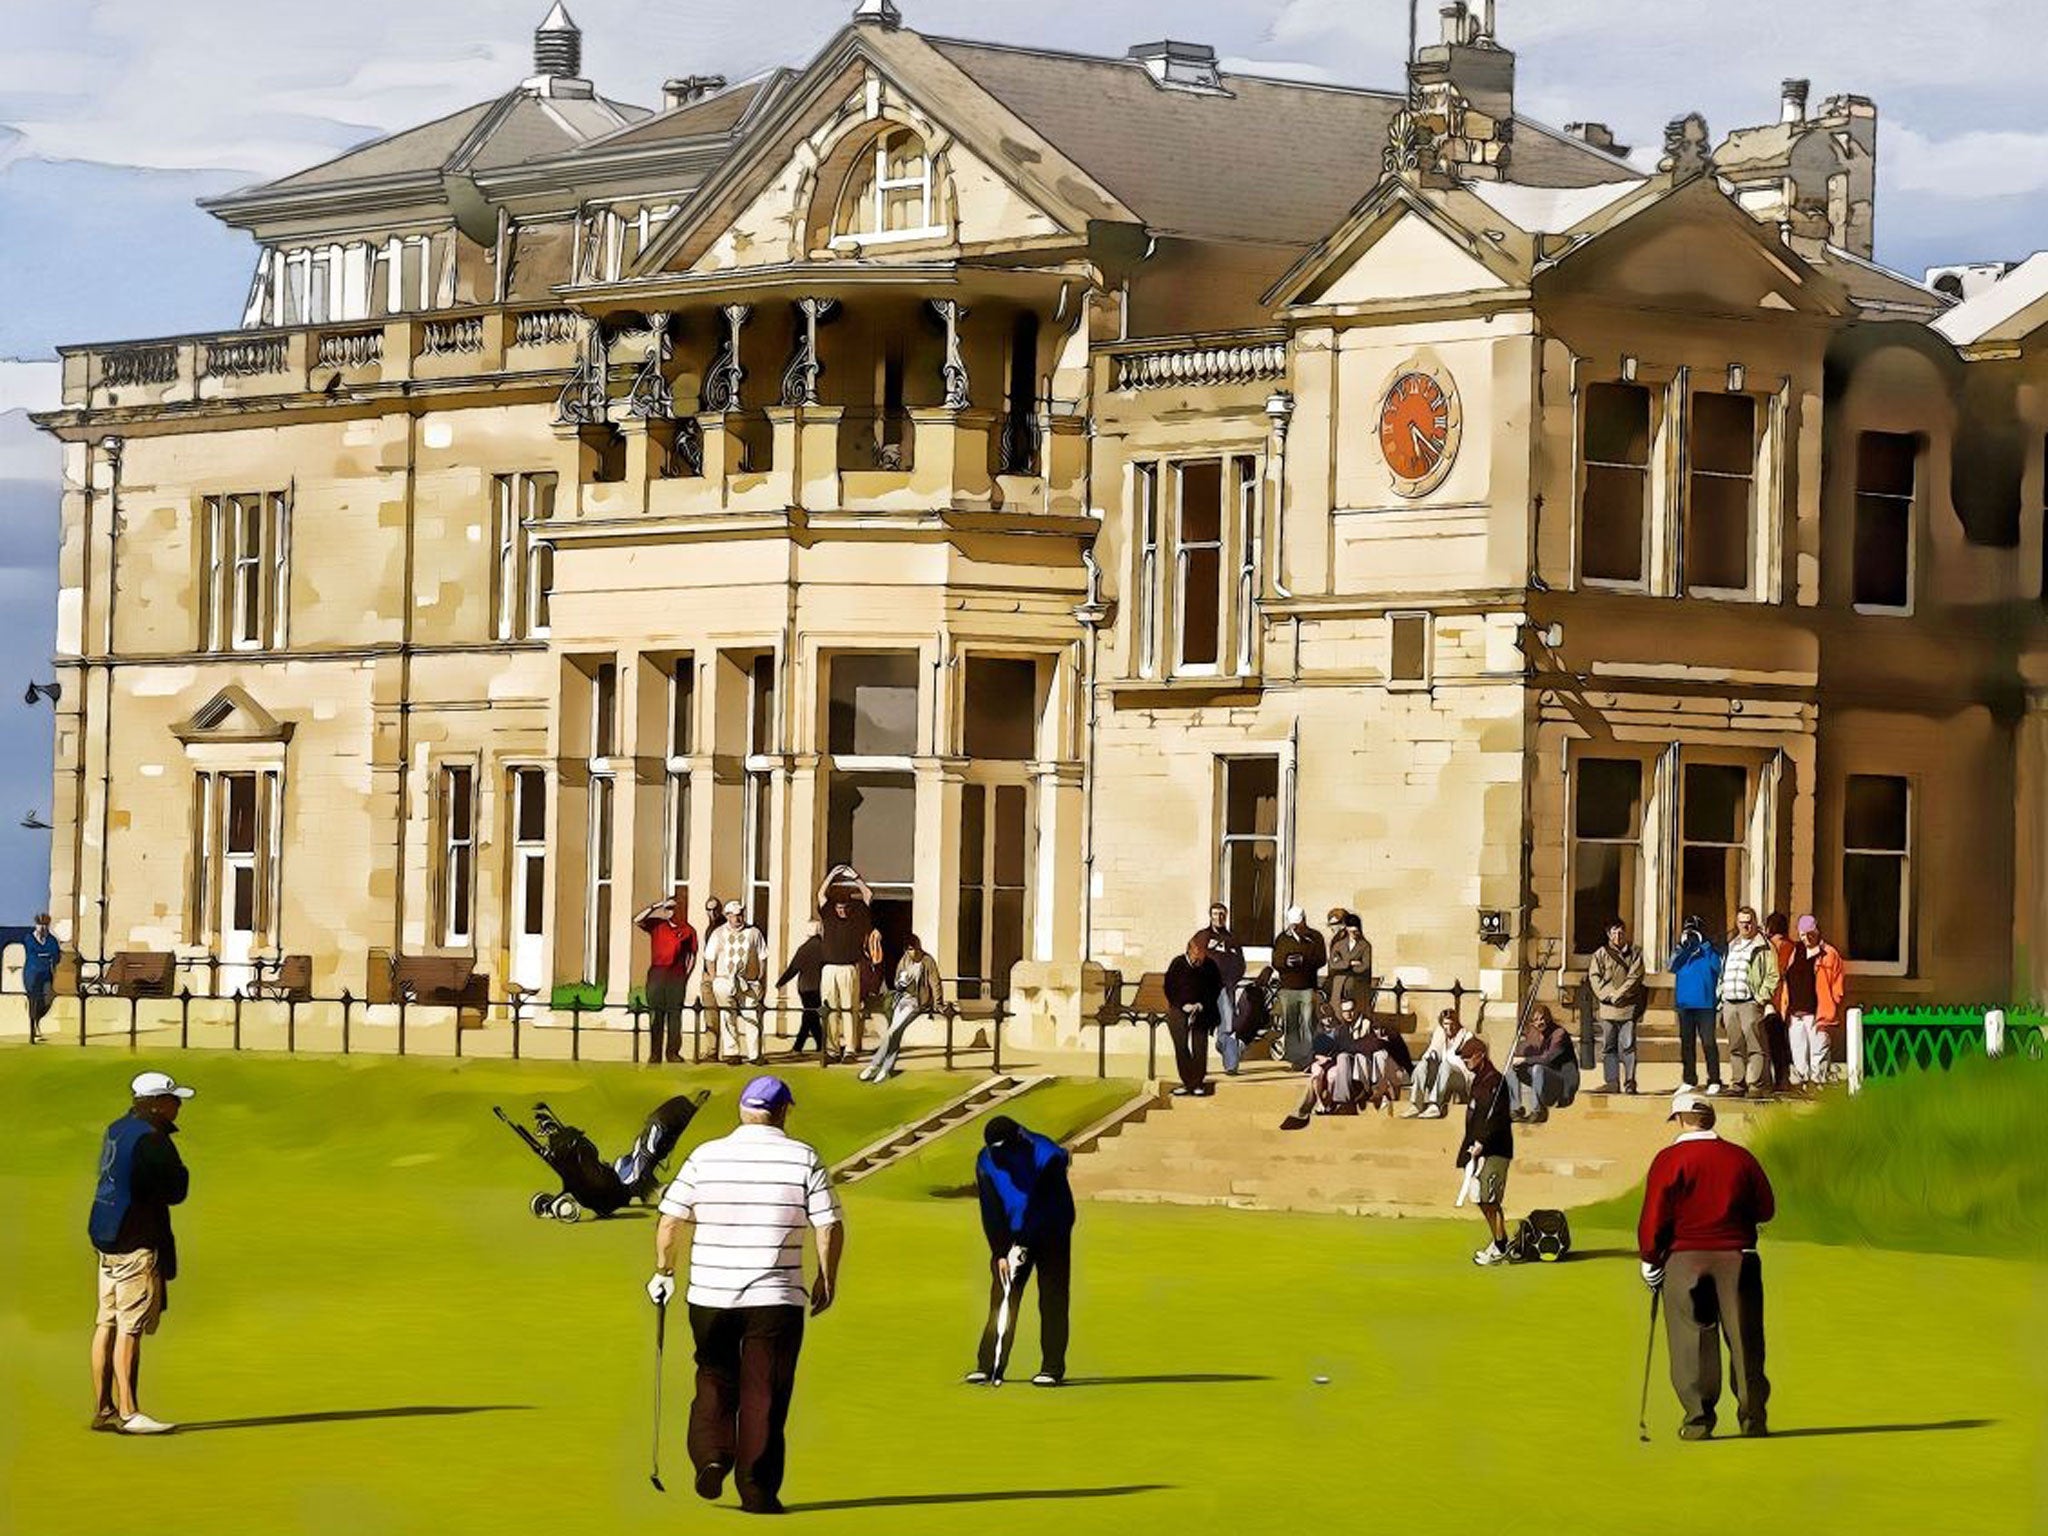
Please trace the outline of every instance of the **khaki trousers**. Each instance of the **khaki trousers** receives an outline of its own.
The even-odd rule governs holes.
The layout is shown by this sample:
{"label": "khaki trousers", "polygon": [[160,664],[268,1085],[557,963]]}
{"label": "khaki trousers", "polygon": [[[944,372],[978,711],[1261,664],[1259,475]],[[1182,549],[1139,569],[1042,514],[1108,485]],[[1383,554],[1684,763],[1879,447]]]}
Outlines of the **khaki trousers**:
{"label": "khaki trousers", "polygon": [[1761,1003],[1723,1001],[1719,1006],[1721,1022],[1725,1032],[1730,1059],[1729,1087],[1739,1086],[1750,1092],[1761,1092],[1769,1077],[1767,1051],[1763,1027],[1763,1007]]}
{"label": "khaki trousers", "polygon": [[860,1050],[863,1036],[860,990],[860,967],[856,965],[828,965],[822,968],[820,1001],[823,1011],[827,1047],[835,1054],[844,1049]]}
{"label": "khaki trousers", "polygon": [[1765,1374],[1764,1306],[1760,1259],[1754,1251],[1685,1251],[1670,1254],[1665,1267],[1664,1289],[1671,1380],[1685,1414],[1684,1424],[1712,1430],[1722,1383],[1721,1346],[1725,1337],[1740,1425],[1748,1433],[1767,1427],[1768,1380]]}

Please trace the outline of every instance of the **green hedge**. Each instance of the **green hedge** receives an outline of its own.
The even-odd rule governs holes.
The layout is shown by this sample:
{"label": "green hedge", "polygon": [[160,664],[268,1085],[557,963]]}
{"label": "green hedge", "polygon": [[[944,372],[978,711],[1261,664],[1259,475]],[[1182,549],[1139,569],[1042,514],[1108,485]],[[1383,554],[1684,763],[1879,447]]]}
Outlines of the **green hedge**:
{"label": "green hedge", "polygon": [[[605,989],[596,983],[576,982],[559,984],[552,989],[550,1002],[553,1009],[563,1011],[579,1007],[585,1010],[595,1010],[606,1006]],[[645,1006],[644,987],[636,986],[630,989],[625,1006]]]}

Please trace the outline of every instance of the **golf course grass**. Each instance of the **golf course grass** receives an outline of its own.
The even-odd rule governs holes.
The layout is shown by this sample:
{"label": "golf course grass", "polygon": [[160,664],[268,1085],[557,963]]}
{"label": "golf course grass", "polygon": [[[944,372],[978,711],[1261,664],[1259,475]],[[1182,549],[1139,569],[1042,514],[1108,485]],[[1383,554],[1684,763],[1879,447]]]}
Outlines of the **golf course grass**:
{"label": "golf course grass", "polygon": [[[971,1201],[928,1193],[971,1180],[972,1132],[919,1160],[847,1191],[849,1239],[841,1302],[810,1326],[797,1391],[786,1502],[804,1528],[895,1535],[979,1527],[1127,1533],[1389,1528],[1401,1531],[2025,1532],[2048,1528],[2048,1269],[2026,1261],[1768,1242],[1773,1440],[1680,1444],[1660,1345],[1647,1446],[1635,1433],[1648,1304],[1622,1233],[1580,1232],[1573,1262],[1485,1272],[1470,1264],[1478,1223],[1377,1221],[1175,1208],[1084,1205],[1077,1245],[1073,1378],[1062,1391],[962,1387],[982,1311],[985,1253]],[[745,1517],[691,1496],[681,1428],[690,1385],[686,1328],[670,1328],[663,1456],[669,1493],[649,1487],[652,1311],[644,1297],[653,1227],[645,1215],[564,1227],[526,1213],[548,1173],[488,1112],[544,1099],[613,1152],[663,1089],[715,1088],[691,1142],[728,1126],[741,1073],[490,1062],[340,1061],[17,1048],[0,1052],[0,1211],[0,1533],[67,1536],[139,1521],[209,1536],[744,1529]],[[83,1230],[99,1137],[140,1066],[161,1066],[199,1087],[180,1134],[194,1193],[178,1216],[183,1276],[145,1359],[144,1406],[187,1427],[156,1442],[87,1434],[92,1265]],[[803,1068],[792,1130],[840,1156],[972,1082],[920,1072],[878,1089]],[[1079,1116],[1118,1090],[1089,1084],[1040,1102]],[[1035,1324],[1026,1322],[1018,1368],[1035,1366]]]}

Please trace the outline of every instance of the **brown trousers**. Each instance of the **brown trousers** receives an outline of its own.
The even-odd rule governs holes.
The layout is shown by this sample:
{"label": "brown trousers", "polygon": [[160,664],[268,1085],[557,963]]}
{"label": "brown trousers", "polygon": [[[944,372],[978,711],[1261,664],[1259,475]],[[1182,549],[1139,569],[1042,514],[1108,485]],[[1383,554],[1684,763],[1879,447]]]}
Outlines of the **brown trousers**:
{"label": "brown trousers", "polygon": [[1760,1257],[1752,1251],[1683,1251],[1668,1256],[1663,1284],[1671,1381],[1684,1411],[1686,1425],[1713,1429],[1722,1385],[1721,1340],[1726,1338],[1740,1426],[1747,1433],[1766,1428],[1769,1385],[1765,1372],[1764,1304]]}
{"label": "brown trousers", "polygon": [[805,1309],[786,1305],[717,1309],[691,1304],[688,1310],[696,1347],[696,1391],[689,1418],[688,1450],[695,1468],[717,1465],[732,1469],[743,1506],[774,1502],[783,1481],[786,1456],[784,1435],[805,1325]]}

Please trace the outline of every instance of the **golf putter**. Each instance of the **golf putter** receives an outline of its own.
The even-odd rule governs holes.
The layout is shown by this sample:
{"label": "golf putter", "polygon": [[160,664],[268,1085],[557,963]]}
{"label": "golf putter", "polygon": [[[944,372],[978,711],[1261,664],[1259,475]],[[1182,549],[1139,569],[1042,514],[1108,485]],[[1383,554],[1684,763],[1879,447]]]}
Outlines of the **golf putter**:
{"label": "golf putter", "polygon": [[1643,1443],[1649,1443],[1651,1438],[1647,1430],[1647,1406],[1653,1362],[1658,1312],[1661,1299],[1661,1287],[1652,1291],[1652,1302],[1639,1416],[1639,1440]]}
{"label": "golf putter", "polygon": [[656,1491],[666,1493],[660,1474],[661,1412],[664,1344],[667,1307],[656,1304],[654,1406],[650,1481]]}
{"label": "golf putter", "polygon": [[1002,1281],[1002,1295],[998,1311],[994,1358],[990,1384],[998,1387],[1003,1381],[1007,1365],[1012,1308],[1016,1281],[1016,1266],[1013,1261]]}

